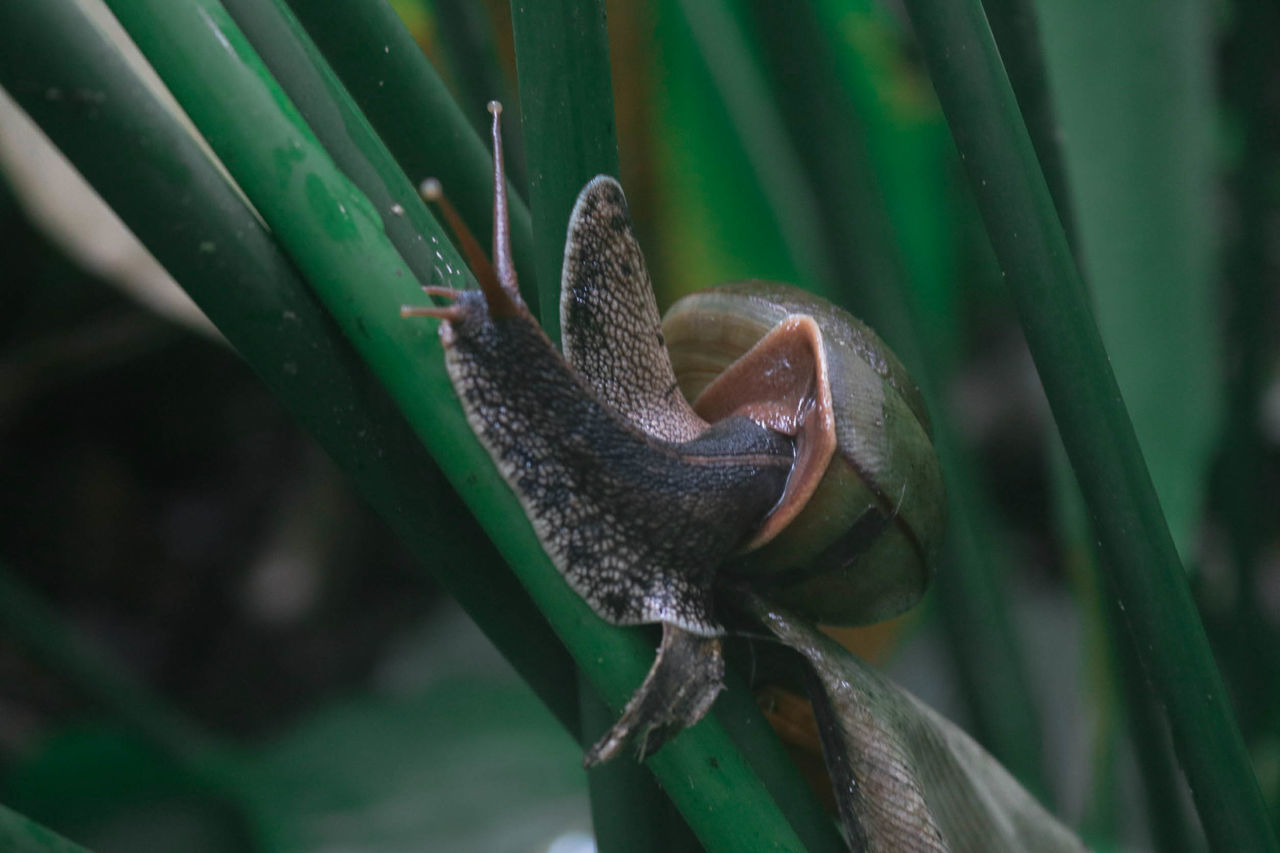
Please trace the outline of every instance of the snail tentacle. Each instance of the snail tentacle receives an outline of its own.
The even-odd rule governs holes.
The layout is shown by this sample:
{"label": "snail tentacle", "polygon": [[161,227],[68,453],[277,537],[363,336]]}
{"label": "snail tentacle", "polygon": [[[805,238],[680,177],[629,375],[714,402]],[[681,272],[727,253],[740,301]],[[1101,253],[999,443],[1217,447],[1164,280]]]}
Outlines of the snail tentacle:
{"label": "snail tentacle", "polygon": [[[493,150],[494,201],[492,253],[497,280],[509,300],[515,305],[527,311],[519,290],[511,248],[506,179],[500,129],[501,103],[493,99],[486,107],[492,116],[491,135]],[[494,301],[490,298],[491,307]]]}

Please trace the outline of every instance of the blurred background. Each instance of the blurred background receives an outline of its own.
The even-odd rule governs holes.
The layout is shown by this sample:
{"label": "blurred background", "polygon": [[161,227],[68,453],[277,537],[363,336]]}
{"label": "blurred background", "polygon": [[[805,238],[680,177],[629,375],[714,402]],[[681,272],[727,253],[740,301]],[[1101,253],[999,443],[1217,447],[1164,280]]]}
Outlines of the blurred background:
{"label": "blurred background", "polygon": [[[503,661],[165,274],[6,96],[0,106],[0,652],[0,801],[97,850],[594,850],[579,749]],[[1199,849],[1195,819],[1160,725],[1105,628],[1111,615],[1078,497],[952,141],[897,4],[828,0],[799,4],[657,0],[608,6],[622,174],[662,307],[686,291],[738,277],[798,282],[840,301],[876,327],[920,381],[935,415],[959,537],[925,605],[888,624],[840,634],[849,645],[979,739],[1096,849]],[[1277,18],[1264,4],[1174,1],[1156,13],[1139,3],[988,4],[1001,49],[1034,26],[1043,56],[1005,56],[1026,116],[1050,131],[1040,154],[1092,292],[1101,328],[1274,818],[1280,807],[1280,356],[1276,282],[1280,251],[1280,57],[1272,54]],[[503,3],[397,0],[394,6],[481,133],[487,99],[517,104],[509,12]],[[240,746],[235,762],[199,783],[136,728],[140,719],[187,739],[228,738]],[[1172,801],[1188,829],[1174,839],[1147,815]],[[525,187],[518,121],[506,121],[512,180]],[[126,713],[111,713],[89,698],[96,683],[119,691]]]}

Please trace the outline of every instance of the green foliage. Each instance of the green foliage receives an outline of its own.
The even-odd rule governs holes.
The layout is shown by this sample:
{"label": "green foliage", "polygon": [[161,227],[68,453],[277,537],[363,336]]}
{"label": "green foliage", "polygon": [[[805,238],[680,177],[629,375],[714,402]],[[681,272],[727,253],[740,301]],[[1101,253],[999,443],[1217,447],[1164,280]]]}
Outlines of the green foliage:
{"label": "green foliage", "polygon": [[[339,700],[295,723],[288,733],[245,755],[219,795],[197,784],[157,750],[120,729],[99,727],[66,730],[8,776],[15,806],[102,851],[196,849],[210,852],[252,849],[304,852],[338,844],[369,851],[410,849],[428,839],[442,850],[532,849],[546,844],[570,827],[589,832],[575,748],[527,690],[513,680],[464,676],[448,678],[406,695],[365,695]],[[510,820],[492,820],[496,809]]]}

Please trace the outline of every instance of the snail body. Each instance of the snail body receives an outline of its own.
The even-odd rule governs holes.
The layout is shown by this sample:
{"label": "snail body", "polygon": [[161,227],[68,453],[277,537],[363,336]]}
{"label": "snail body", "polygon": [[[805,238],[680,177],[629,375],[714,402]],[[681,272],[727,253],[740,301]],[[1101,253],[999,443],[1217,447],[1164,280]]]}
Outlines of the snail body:
{"label": "snail body", "polygon": [[[941,485],[920,400],[905,372],[874,334],[844,312],[789,287],[755,282],[730,285],[676,304],[662,324],[622,189],[614,179],[601,175],[584,186],[570,218],[562,280],[563,357],[545,335],[519,296],[507,237],[505,189],[496,105],[492,105],[495,154],[494,266],[469,251],[481,290],[425,289],[452,304],[403,312],[440,318],[448,372],[471,426],[520,502],[552,563],[599,616],[615,624],[662,623],[663,637],[654,665],[616,724],[586,755],[587,765],[610,758],[634,740],[642,757],[705,714],[722,685],[723,665],[714,597],[722,580],[752,584],[822,621],[869,622],[906,609],[922,594],[941,516]],[[905,424],[901,439],[876,435]]]}
{"label": "snail body", "polygon": [[656,438],[622,418],[576,376],[527,312],[493,317],[480,291],[464,291],[454,304],[445,338],[447,366],[472,427],[519,498],[546,551],[574,589],[603,617],[615,624],[669,623],[692,633],[709,636],[723,633],[712,613],[710,594],[714,568],[759,525],[783,491],[794,454],[789,440],[742,417],[727,418],[683,443]]}

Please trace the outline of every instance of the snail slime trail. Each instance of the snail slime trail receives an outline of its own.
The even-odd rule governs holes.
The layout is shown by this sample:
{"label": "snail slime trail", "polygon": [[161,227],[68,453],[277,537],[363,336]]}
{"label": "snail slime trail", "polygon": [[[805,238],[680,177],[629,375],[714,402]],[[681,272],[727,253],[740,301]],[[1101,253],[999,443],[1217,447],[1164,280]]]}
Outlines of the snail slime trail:
{"label": "snail slime trail", "polygon": [[[494,233],[492,265],[442,196],[438,183],[424,184],[424,195],[439,204],[479,280],[479,291],[425,287],[447,305],[403,308],[403,315],[438,317],[448,373],[471,427],[515,494],[556,569],[599,616],[614,624],[662,623],[662,639],[653,666],[617,723],[584,757],[587,765],[612,758],[631,742],[642,759],[706,714],[723,684],[722,627],[712,604],[718,581],[765,571],[750,559],[800,530],[810,554],[823,556],[813,572],[784,560],[799,583],[770,587],[769,594],[811,596],[825,621],[858,621],[889,616],[912,604],[924,590],[940,512],[941,481],[920,410],[913,414],[905,371],[869,330],[843,312],[786,286],[752,282],[714,291],[711,304],[674,306],[664,328],[621,186],[611,177],[597,176],[582,189],[569,222],[561,287],[562,355],[548,339],[519,295],[509,244],[498,105],[491,102],[494,155]],[[894,519],[882,537],[856,554],[831,557],[829,545],[870,512]],[[878,441],[858,432],[874,419],[899,429],[904,437]],[[906,459],[888,472],[879,457],[906,448]],[[915,483],[907,503],[895,509],[901,479]],[[825,586],[858,599],[842,605],[828,601]],[[852,401],[875,408],[850,419],[842,409]],[[678,372],[667,347],[693,368]],[[733,358],[716,366],[712,354],[735,350]]]}

